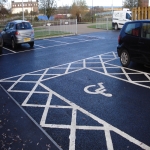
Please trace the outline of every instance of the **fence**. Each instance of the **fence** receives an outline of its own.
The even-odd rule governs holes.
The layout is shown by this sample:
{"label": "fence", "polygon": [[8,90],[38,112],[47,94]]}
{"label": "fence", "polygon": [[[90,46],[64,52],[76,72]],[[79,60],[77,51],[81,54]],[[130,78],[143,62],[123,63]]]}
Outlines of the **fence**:
{"label": "fence", "polygon": [[109,30],[112,29],[112,18],[96,18],[96,28],[101,29]]}
{"label": "fence", "polygon": [[50,36],[62,35],[69,34],[77,34],[77,20],[75,19],[62,19],[58,21],[43,21],[37,22],[32,24],[34,29],[35,34],[35,38]]}
{"label": "fence", "polygon": [[132,20],[139,20],[146,19],[150,19],[150,7],[136,7],[138,8],[133,8],[132,11]]}

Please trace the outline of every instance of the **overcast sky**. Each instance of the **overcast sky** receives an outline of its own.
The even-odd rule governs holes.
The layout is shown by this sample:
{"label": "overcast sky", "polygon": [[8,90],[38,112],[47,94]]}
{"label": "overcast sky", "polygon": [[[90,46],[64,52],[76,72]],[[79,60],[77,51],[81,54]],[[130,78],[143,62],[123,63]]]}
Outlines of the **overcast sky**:
{"label": "overcast sky", "polygon": [[[93,2],[93,6],[112,6],[112,2],[113,4],[113,6],[122,6],[122,0],[85,0],[87,5],[88,6],[92,6],[92,2]],[[68,6],[72,5],[72,4],[74,0],[56,0],[57,4],[57,6],[61,6],[70,5]],[[23,1],[21,0],[13,0],[16,2],[21,2]],[[29,1],[27,0],[22,0],[25,2]],[[9,2],[11,1],[9,0],[8,0]],[[31,0],[34,1],[36,0]]]}
{"label": "overcast sky", "polygon": [[[122,0],[85,0],[87,5],[88,6],[92,6],[92,2],[93,2],[93,6],[112,6],[112,2],[113,4],[113,6],[122,6]],[[72,4],[74,0],[57,0],[57,5],[60,6],[67,5],[71,5]]]}

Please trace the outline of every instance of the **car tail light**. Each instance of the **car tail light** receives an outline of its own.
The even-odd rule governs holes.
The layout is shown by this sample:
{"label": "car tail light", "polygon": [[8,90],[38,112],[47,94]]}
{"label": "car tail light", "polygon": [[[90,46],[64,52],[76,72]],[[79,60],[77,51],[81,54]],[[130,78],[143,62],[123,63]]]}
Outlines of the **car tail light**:
{"label": "car tail light", "polygon": [[120,34],[118,37],[118,44],[119,44],[121,39]]}
{"label": "car tail light", "polygon": [[15,35],[19,35],[21,34],[17,31],[16,30]]}

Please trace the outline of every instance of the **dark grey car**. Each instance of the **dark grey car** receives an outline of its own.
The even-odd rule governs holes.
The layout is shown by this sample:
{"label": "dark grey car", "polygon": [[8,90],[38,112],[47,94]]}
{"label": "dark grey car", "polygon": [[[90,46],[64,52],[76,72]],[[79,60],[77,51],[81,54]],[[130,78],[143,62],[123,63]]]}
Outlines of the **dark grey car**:
{"label": "dark grey car", "polygon": [[1,34],[2,34],[3,41],[4,45],[5,43],[10,44],[11,44],[11,45],[14,50],[17,46],[18,45],[24,43],[28,43],[32,49],[33,45],[34,47],[34,31],[31,25],[28,21],[20,20],[16,20],[12,21],[8,23],[7,24]]}

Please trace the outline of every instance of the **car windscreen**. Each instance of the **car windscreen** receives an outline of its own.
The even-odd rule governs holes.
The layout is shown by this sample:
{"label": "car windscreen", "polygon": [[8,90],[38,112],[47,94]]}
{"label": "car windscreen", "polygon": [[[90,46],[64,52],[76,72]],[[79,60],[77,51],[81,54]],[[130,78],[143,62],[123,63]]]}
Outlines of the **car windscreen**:
{"label": "car windscreen", "polygon": [[16,29],[20,30],[31,29],[32,29],[31,24],[28,22],[23,22],[16,24]]}

